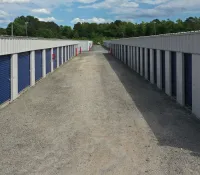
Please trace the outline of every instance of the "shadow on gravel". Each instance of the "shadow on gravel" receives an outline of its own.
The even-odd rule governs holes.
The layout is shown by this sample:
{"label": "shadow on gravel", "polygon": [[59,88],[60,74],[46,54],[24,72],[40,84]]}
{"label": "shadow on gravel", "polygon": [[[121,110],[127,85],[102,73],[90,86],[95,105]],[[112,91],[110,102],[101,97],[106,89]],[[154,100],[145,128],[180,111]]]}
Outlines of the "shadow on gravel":
{"label": "shadow on gravel", "polygon": [[148,81],[144,80],[141,76],[130,69],[120,61],[108,54],[103,54],[116,74],[126,89],[126,90],[132,98],[133,101],[141,113],[153,132],[161,146],[167,146],[186,149],[187,150],[192,151],[191,155],[196,156],[200,156],[200,122],[196,119],[188,112],[169,97],[161,91],[157,89],[155,85],[150,84]]}

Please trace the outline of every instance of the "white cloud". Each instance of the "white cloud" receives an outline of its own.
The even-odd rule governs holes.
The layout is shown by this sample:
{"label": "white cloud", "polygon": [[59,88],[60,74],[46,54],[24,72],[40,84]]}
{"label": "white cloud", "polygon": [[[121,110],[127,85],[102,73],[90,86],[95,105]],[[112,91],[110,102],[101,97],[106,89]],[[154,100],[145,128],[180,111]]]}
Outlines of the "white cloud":
{"label": "white cloud", "polygon": [[169,1],[171,0],[137,0],[135,1],[139,3],[152,4],[152,5],[161,4]]}
{"label": "white cloud", "polygon": [[157,9],[164,10],[171,10],[175,11],[177,10],[179,11],[182,10],[180,11],[185,10],[183,11],[198,10],[199,12],[200,0],[176,0],[174,1],[170,1],[166,3],[160,5],[156,7]]}
{"label": "white cloud", "polygon": [[8,16],[10,15],[6,12],[2,10],[0,10],[0,18],[3,18]]}
{"label": "white cloud", "polygon": [[[135,17],[145,17],[158,18],[162,16],[166,16],[166,17],[178,14],[196,12],[200,12],[199,8],[200,4],[200,1],[198,0],[191,0],[193,1],[187,0],[175,0],[173,1],[168,1],[159,5],[155,6],[154,8],[148,9],[137,9],[131,14],[132,13],[128,13],[130,16]],[[125,11],[121,13],[128,14]]]}
{"label": "white cloud", "polygon": [[[54,11],[54,9],[58,8],[61,6],[66,7],[68,6],[69,7],[74,4],[73,3],[77,2],[83,4],[93,3],[97,1],[98,0],[0,0],[0,20],[9,21],[11,20],[12,21],[17,17],[22,15],[27,16],[25,15],[38,14],[50,14],[50,12]],[[45,18],[42,16],[40,19],[40,20],[45,21],[52,21],[61,22],[61,20],[58,20],[50,16]],[[10,15],[5,18],[3,18],[5,15],[1,13],[1,10],[6,12],[9,14],[13,14],[11,15]],[[64,11],[63,12],[63,17],[68,14],[67,13],[66,10]],[[70,9],[69,12],[71,11]]]}
{"label": "white cloud", "polygon": [[[108,13],[112,14],[117,15],[118,19],[127,19],[143,18],[159,18],[165,16],[167,17],[178,14],[183,13],[199,12],[200,0],[103,0],[105,1],[94,3],[92,4],[79,6],[79,8],[84,8],[105,9],[109,9]],[[140,3],[141,5],[143,3],[150,4],[154,7],[144,8],[140,7]]]}
{"label": "white cloud", "polygon": [[5,19],[0,19],[0,24],[7,24],[11,22],[11,20]]}
{"label": "white cloud", "polygon": [[105,23],[109,23],[113,21],[109,19],[99,18],[94,17],[90,19],[85,19],[75,18],[70,22],[74,24],[75,24],[79,22],[81,23],[85,22],[92,23],[98,23],[96,24]]}
{"label": "white cloud", "polygon": [[10,4],[15,3],[27,3],[31,1],[29,0],[0,0],[0,3],[12,3]]}
{"label": "white cloud", "polygon": [[121,7],[133,8],[134,6],[134,8],[139,6],[139,4],[135,2],[128,0],[104,0],[104,1],[96,3],[94,3],[90,5],[81,6],[78,8],[94,8],[98,9],[102,8],[107,9]]}
{"label": "white cloud", "polygon": [[45,18],[39,18],[38,17],[39,21],[52,22],[56,21],[58,20],[53,17],[47,17]]}
{"label": "white cloud", "polygon": [[79,2],[77,3],[87,4],[96,2],[96,0],[30,0],[31,2],[31,3],[35,4],[40,7],[43,8],[55,8],[61,6],[70,6],[74,3]]}
{"label": "white cloud", "polygon": [[44,8],[40,9],[32,9],[31,11],[34,13],[49,14],[50,14],[50,11],[47,9]]}
{"label": "white cloud", "polygon": [[39,21],[50,22],[62,22],[64,20],[60,20],[53,17],[47,17],[45,18],[35,17],[39,19]]}
{"label": "white cloud", "polygon": [[77,2],[84,3],[93,3],[97,1],[98,0],[77,0]]}
{"label": "white cloud", "polygon": [[6,12],[2,10],[0,10],[0,22],[1,26],[5,26],[4,27],[9,23],[12,21],[8,18],[10,18],[10,14],[9,14]]}
{"label": "white cloud", "polygon": [[[41,14],[48,14],[61,6],[64,7],[62,12],[64,17],[67,13],[72,11],[72,4],[76,2],[82,4],[78,8],[85,8],[87,13],[87,8],[98,9],[102,9],[107,10],[107,13],[113,16],[117,16],[117,19],[132,20],[139,18],[159,18],[164,16],[167,18],[173,15],[179,15],[183,13],[188,13],[188,15],[194,12],[200,12],[200,0],[0,0],[0,20],[8,21],[13,19],[18,16],[23,15],[27,15],[31,12],[38,15]],[[75,18],[75,19],[71,21],[72,23],[81,22],[93,22],[100,23],[109,22],[112,20],[100,18],[92,18],[92,16],[87,19],[83,17],[79,18]],[[61,21],[56,19],[52,16],[44,18],[40,18],[40,20],[45,21],[54,21],[58,22]],[[149,5],[144,7],[144,3]],[[75,12],[74,8],[72,12]]]}

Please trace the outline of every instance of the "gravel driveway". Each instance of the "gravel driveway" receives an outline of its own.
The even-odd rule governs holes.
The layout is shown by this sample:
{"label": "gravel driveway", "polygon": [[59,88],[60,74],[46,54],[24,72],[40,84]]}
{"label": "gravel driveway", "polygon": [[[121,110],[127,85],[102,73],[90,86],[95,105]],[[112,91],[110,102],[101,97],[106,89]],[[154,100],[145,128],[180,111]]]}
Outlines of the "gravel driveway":
{"label": "gravel driveway", "polygon": [[30,89],[14,102],[0,111],[0,175],[112,175],[142,175],[146,174],[151,175],[200,174],[200,124],[192,118],[190,114],[178,105],[167,96],[124,65],[112,57],[100,46],[95,46],[92,52],[82,54],[71,60],[56,71],[45,78],[34,87]]}

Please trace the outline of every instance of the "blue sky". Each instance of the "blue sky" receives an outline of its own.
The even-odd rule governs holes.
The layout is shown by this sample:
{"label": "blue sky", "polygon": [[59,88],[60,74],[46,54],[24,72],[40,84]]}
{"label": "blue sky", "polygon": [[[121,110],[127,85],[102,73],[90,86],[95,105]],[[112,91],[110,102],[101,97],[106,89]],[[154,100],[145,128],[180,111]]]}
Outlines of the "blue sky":
{"label": "blue sky", "polygon": [[179,18],[184,19],[190,16],[200,16],[200,0],[0,0],[0,27],[6,27],[8,23],[12,21],[15,17],[23,15],[30,15],[34,16],[38,18],[42,21],[53,21],[60,25],[69,25],[73,27],[74,24],[78,22],[92,22],[101,23],[110,22],[114,21],[118,19],[126,21],[130,21],[138,23],[142,21],[150,21],[156,18],[159,19],[168,19],[175,20]]}

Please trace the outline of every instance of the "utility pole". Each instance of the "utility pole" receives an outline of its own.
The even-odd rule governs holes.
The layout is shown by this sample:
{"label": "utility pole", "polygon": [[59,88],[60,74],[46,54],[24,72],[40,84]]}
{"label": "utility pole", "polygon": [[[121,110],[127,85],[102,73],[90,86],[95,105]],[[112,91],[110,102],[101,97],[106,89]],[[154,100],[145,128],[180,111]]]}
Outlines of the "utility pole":
{"label": "utility pole", "polygon": [[154,26],[155,36],[156,34],[156,22],[154,20]]}
{"label": "utility pole", "polygon": [[26,31],[26,35],[28,38],[28,22],[25,22]]}
{"label": "utility pole", "polygon": [[13,21],[11,24],[11,34],[12,38],[14,35],[13,32],[14,34],[13,29],[14,31],[13,26]]}

